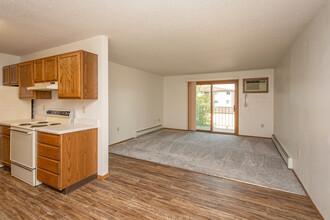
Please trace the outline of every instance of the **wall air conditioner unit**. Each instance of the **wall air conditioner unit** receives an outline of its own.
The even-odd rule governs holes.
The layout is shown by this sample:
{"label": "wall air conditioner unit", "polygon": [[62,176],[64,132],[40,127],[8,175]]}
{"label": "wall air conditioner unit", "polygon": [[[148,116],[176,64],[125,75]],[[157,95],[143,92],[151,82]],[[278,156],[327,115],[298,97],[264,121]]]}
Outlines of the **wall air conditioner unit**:
{"label": "wall air conditioner unit", "polygon": [[243,93],[268,93],[268,78],[251,78],[249,79],[243,79]]}

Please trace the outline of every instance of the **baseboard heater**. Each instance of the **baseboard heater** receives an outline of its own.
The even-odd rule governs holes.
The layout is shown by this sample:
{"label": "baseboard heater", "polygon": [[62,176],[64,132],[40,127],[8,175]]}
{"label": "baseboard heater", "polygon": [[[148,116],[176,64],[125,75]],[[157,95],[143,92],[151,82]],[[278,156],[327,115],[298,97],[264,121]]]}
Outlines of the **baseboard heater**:
{"label": "baseboard heater", "polygon": [[282,157],[286,163],[289,169],[293,169],[293,163],[292,159],[285,150],[275,136],[274,134],[272,137],[272,139],[275,146],[276,146]]}
{"label": "baseboard heater", "polygon": [[159,125],[155,126],[148,128],[140,130],[139,129],[136,133],[136,136],[134,137],[136,137],[146,134],[159,130],[163,129],[162,128],[162,125]]}

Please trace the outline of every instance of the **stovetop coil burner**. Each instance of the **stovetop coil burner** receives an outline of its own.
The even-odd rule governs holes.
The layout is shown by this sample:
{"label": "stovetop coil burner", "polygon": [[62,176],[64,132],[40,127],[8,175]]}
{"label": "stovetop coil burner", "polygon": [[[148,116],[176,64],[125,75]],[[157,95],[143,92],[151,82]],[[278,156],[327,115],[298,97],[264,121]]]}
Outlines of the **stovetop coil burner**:
{"label": "stovetop coil burner", "polygon": [[40,127],[44,127],[49,126],[44,124],[38,124],[40,125],[36,124],[38,125],[32,125],[31,128]]}
{"label": "stovetop coil burner", "polygon": [[61,123],[52,123],[48,125],[52,126],[57,125],[61,125]]}
{"label": "stovetop coil burner", "polygon": [[19,124],[19,126],[28,126],[32,124],[30,123],[23,123]]}

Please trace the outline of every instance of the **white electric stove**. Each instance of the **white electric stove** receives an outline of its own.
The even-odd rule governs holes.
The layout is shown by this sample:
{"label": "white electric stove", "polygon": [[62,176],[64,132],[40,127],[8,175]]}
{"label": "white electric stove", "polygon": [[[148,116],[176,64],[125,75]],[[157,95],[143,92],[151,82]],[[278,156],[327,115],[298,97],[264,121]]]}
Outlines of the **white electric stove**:
{"label": "white electric stove", "polygon": [[10,149],[11,171],[11,175],[33,186],[41,185],[41,182],[37,181],[36,166],[37,168],[37,153],[36,136],[36,132],[37,128],[45,127],[50,126],[57,126],[63,124],[68,124],[73,123],[74,116],[73,111],[63,110],[48,110],[46,115],[46,119],[41,121],[21,123],[12,125],[10,129]]}

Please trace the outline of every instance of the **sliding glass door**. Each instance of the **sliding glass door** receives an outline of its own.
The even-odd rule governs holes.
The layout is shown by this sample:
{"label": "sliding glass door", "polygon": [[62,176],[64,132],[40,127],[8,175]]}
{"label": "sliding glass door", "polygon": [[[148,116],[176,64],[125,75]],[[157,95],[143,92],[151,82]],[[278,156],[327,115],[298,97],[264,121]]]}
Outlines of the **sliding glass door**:
{"label": "sliding glass door", "polygon": [[211,85],[196,85],[196,130],[202,130],[211,131]]}
{"label": "sliding glass door", "polygon": [[238,89],[238,80],[231,80],[229,81],[221,81],[201,82],[197,82],[196,89],[196,130],[202,131],[206,131],[220,133],[225,133],[238,134],[238,113],[237,109],[238,103],[238,97],[237,93]]}
{"label": "sliding glass door", "polygon": [[212,93],[213,95],[213,121],[212,119],[213,125],[213,131],[217,132],[234,133],[235,133],[235,84],[214,84]]}

